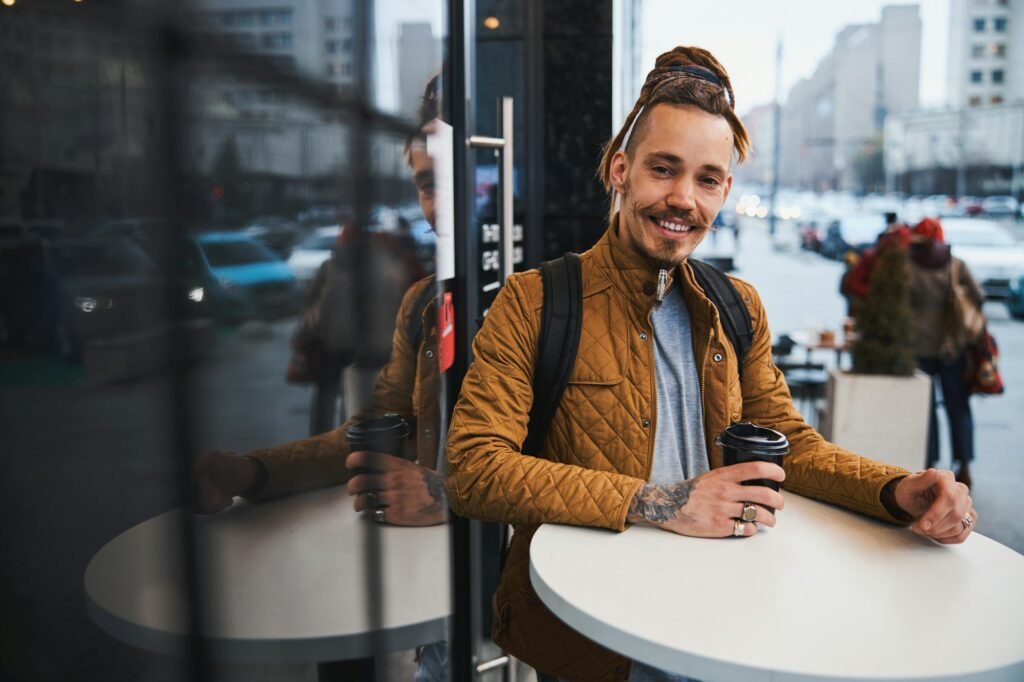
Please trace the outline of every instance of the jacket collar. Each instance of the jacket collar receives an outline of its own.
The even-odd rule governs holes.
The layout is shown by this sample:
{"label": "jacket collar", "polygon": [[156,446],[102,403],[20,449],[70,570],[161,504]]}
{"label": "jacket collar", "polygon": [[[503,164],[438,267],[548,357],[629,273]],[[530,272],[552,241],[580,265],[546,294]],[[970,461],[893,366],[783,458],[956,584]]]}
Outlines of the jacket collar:
{"label": "jacket collar", "polygon": [[[594,256],[608,280],[615,286],[630,303],[646,315],[657,300],[659,268],[644,257],[637,253],[624,241],[619,233],[618,214],[614,214],[608,229],[594,247]],[[685,262],[669,272],[665,296],[674,291],[674,282],[679,281],[691,315],[710,322],[708,310],[711,305],[710,301],[699,287],[689,265]]]}

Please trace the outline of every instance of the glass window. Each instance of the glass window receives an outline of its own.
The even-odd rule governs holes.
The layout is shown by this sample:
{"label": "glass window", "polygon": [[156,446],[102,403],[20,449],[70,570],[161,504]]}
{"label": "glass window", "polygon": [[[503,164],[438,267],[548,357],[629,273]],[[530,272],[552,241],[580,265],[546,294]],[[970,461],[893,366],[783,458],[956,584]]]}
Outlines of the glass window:
{"label": "glass window", "polygon": [[1003,43],[993,43],[991,46],[991,52],[993,56],[998,57],[1005,57],[1006,51],[1006,45]]}
{"label": "glass window", "polygon": [[986,27],[986,20],[983,18],[975,18],[973,21],[973,28],[975,32],[984,32]]}
{"label": "glass window", "polygon": [[1007,18],[1003,17],[998,17],[993,20],[993,27],[996,32],[1005,32],[1007,27]]}
{"label": "glass window", "polygon": [[980,44],[976,44],[971,46],[971,57],[975,58],[979,58],[983,57],[985,53],[985,49],[984,45]]}
{"label": "glass window", "polygon": [[1004,99],[1001,95],[994,95],[990,97],[990,103],[994,105],[1000,104],[1003,103]]}
{"label": "glass window", "polygon": [[981,96],[971,96],[968,101],[969,106],[979,106],[981,103]]}
{"label": "glass window", "polygon": [[970,71],[970,81],[973,83],[983,83],[983,74],[981,70]]}
{"label": "glass window", "polygon": [[1004,71],[1000,69],[992,70],[991,74],[992,82],[1000,84],[1004,82]]}

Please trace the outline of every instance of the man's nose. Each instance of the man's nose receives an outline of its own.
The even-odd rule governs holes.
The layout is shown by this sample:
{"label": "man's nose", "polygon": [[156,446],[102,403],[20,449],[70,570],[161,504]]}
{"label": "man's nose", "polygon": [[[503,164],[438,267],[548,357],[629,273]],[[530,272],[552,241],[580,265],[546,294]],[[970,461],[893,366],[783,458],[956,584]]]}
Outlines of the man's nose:
{"label": "man's nose", "polygon": [[693,181],[687,178],[679,178],[672,186],[666,201],[669,206],[683,210],[692,210],[696,208]]}

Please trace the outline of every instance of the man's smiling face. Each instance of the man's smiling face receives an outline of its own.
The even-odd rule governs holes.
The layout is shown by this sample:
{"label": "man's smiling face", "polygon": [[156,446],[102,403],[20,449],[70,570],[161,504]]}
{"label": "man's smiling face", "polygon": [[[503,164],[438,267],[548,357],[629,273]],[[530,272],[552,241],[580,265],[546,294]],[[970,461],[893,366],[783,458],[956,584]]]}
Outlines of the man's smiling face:
{"label": "man's smiling face", "polygon": [[637,252],[662,267],[672,268],[689,256],[706,234],[728,195],[732,181],[729,171],[733,147],[733,134],[726,118],[705,112],[693,106],[658,104],[647,113],[647,118],[637,128],[631,155],[619,150],[613,158],[611,166],[611,183],[621,197],[619,216],[620,237]]}

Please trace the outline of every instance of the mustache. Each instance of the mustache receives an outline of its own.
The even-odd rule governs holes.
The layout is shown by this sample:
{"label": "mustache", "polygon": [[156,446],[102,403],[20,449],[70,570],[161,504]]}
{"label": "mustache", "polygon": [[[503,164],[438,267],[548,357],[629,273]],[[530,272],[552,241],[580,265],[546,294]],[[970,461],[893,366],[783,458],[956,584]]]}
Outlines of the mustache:
{"label": "mustache", "polygon": [[658,208],[654,205],[643,207],[635,204],[632,208],[634,214],[638,217],[648,217],[658,220],[670,220],[674,219],[688,223],[702,230],[711,230],[711,224],[703,220],[695,211],[685,210],[680,210],[669,208]]}

